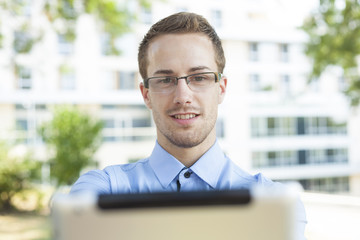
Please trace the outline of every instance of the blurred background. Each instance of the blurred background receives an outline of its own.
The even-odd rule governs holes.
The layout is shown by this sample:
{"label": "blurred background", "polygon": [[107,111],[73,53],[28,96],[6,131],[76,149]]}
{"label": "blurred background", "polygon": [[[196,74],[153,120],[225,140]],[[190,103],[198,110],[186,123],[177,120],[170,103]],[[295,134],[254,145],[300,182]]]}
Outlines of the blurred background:
{"label": "blurred background", "polygon": [[55,191],[67,192],[79,175],[88,170],[114,164],[133,162],[150,155],[156,139],[155,125],[150,112],[144,105],[138,86],[142,80],[137,66],[137,49],[140,41],[152,24],[171,14],[182,11],[194,12],[204,16],[214,27],[222,40],[227,62],[224,73],[228,78],[228,90],[224,103],[220,105],[217,126],[217,136],[226,154],[239,166],[254,174],[261,172],[272,180],[282,182],[295,181],[300,183],[304,189],[302,196],[307,212],[309,222],[306,232],[307,239],[359,239],[360,234],[357,228],[360,218],[360,115],[359,111],[360,93],[359,67],[360,41],[360,3],[355,0],[196,0],[106,0],[0,0],[0,238],[11,239],[51,239],[48,202]]}

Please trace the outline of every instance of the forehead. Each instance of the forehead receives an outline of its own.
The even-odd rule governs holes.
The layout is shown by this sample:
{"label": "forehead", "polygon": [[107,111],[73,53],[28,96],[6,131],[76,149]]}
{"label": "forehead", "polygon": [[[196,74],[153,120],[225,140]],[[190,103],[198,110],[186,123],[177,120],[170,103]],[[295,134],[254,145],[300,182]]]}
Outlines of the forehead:
{"label": "forehead", "polygon": [[148,55],[149,64],[147,70],[148,76],[153,76],[158,70],[171,70],[173,73],[184,74],[197,67],[202,66],[214,71],[217,70],[215,59],[215,52],[212,43],[208,37],[201,33],[187,33],[185,34],[166,34],[156,37],[149,46]]}

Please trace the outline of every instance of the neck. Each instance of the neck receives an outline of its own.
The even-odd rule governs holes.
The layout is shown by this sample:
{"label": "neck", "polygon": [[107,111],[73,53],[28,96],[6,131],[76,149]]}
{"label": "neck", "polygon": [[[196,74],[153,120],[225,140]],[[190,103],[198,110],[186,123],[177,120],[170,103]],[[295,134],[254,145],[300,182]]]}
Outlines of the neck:
{"label": "neck", "polygon": [[216,135],[214,134],[209,134],[209,136],[202,142],[196,146],[189,148],[180,147],[173,144],[167,140],[164,136],[159,137],[161,136],[158,135],[158,143],[169,153],[179,161],[187,167],[191,167],[197,160],[201,158],[201,156],[205,154],[214,144],[216,140]]}

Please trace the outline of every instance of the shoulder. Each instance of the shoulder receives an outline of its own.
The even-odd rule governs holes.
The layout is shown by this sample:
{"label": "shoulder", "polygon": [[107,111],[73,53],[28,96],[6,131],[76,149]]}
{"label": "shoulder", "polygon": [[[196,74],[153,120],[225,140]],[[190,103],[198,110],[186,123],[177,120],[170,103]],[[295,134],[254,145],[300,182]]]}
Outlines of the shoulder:
{"label": "shoulder", "polygon": [[147,167],[149,163],[149,159],[147,158],[145,158],[132,163],[116,165],[110,166],[104,169],[109,171],[111,168],[116,170],[120,170],[125,173],[130,173],[133,171],[138,171],[142,169]]}
{"label": "shoulder", "polygon": [[144,168],[146,168],[148,160],[147,159],[143,159],[134,163],[114,165],[107,166],[102,170],[92,170],[80,176],[79,178],[71,188],[71,192],[89,191],[99,193],[97,194],[102,194],[118,192],[127,192],[129,189],[131,184],[131,180],[134,176],[140,172],[144,171]]}
{"label": "shoulder", "polygon": [[105,193],[109,192],[109,177],[105,171],[101,170],[91,170],[80,176],[76,182],[74,184],[71,189],[71,193],[74,193],[87,191],[99,193]]}
{"label": "shoulder", "polygon": [[143,174],[141,173],[147,172],[149,167],[148,160],[149,159],[145,158],[133,163],[114,165],[109,166],[104,169],[104,173],[108,176],[113,186],[113,190],[120,191],[125,190],[123,189],[119,189],[123,186],[126,186],[130,184],[129,182],[137,176]]}
{"label": "shoulder", "polygon": [[278,185],[279,183],[273,181],[265,176],[261,173],[256,173],[258,174],[253,175],[254,179],[255,179],[256,183],[264,185]]}
{"label": "shoulder", "polygon": [[229,159],[228,160],[228,165],[227,167],[231,176],[231,177],[236,183],[241,184],[242,187],[250,187],[251,185],[258,184],[263,185],[270,186],[277,183],[274,182],[270,179],[264,176],[262,173],[252,174],[246,171],[239,167],[239,166]]}

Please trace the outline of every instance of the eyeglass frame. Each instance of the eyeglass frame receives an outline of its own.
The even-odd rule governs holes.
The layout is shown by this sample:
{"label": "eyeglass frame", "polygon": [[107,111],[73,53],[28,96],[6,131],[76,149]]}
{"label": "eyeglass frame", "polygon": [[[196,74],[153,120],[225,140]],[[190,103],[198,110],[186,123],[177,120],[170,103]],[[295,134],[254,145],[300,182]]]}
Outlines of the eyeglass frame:
{"label": "eyeglass frame", "polygon": [[220,81],[222,79],[223,75],[222,73],[216,72],[202,72],[200,73],[190,74],[190,75],[179,77],[169,76],[165,76],[151,77],[144,80],[144,87],[148,89],[149,89],[149,80],[157,78],[166,77],[171,77],[176,79],[174,86],[177,86],[178,82],[178,80],[183,79],[185,79],[186,84],[188,85],[190,82],[187,78],[196,75],[206,74],[213,73],[215,76],[215,83]]}

